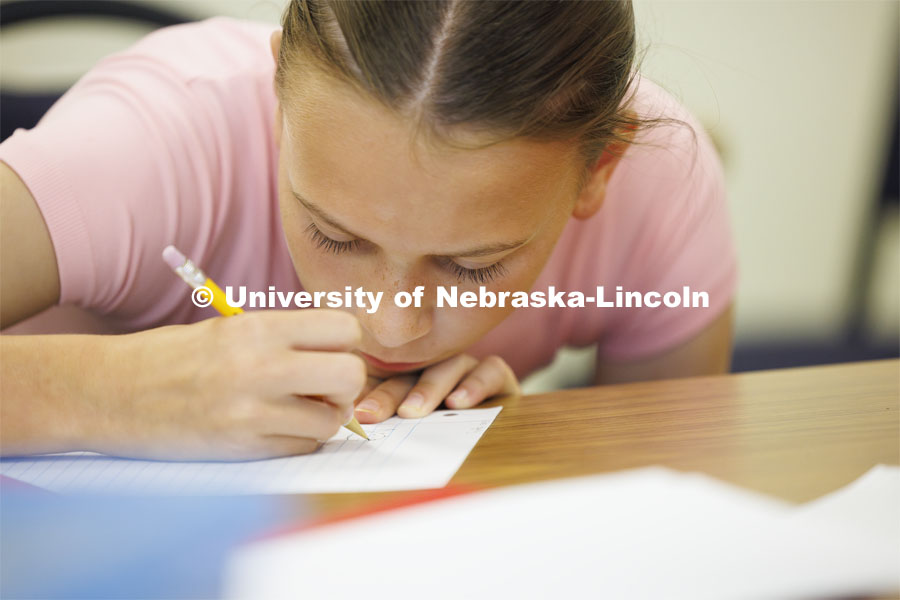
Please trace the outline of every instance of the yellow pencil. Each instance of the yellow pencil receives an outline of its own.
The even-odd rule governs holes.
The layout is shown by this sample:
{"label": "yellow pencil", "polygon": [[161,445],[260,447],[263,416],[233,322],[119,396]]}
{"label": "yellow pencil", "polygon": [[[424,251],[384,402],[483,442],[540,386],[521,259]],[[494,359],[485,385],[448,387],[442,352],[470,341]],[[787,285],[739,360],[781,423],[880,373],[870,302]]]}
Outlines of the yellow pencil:
{"label": "yellow pencil", "polygon": [[[193,288],[193,301],[199,306],[207,305],[211,306],[224,316],[232,316],[240,314],[244,311],[239,307],[233,307],[228,304],[223,290],[198,267],[174,246],[170,245],[163,250],[163,258],[170,267],[189,285]],[[354,416],[344,427],[367,440],[369,439],[365,432]]]}

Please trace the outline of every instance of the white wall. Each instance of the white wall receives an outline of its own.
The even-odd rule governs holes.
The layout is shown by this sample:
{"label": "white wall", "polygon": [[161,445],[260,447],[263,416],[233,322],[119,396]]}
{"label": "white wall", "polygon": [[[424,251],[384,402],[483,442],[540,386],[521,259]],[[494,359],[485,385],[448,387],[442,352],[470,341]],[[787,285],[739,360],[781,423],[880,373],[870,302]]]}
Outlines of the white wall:
{"label": "white wall", "polygon": [[[98,19],[71,19],[59,18],[26,23],[12,27],[0,37],[0,81],[1,85],[33,90],[66,88],[102,57],[126,47],[151,30],[145,26],[127,21],[106,21]],[[187,18],[199,19],[219,15],[277,24],[285,4],[282,0],[150,0],[135,2],[170,10]]]}
{"label": "white wall", "polygon": [[[739,334],[742,339],[800,336],[823,339],[835,335],[841,328],[850,292],[856,251],[866,211],[871,209],[883,168],[883,155],[888,141],[886,116],[896,109],[893,96],[897,65],[898,4],[894,2],[839,1],[783,2],[668,2],[637,0],[635,9],[642,39],[653,43],[643,70],[686,103],[711,129],[724,148],[731,207],[741,262],[741,281],[737,307]],[[896,288],[897,273],[883,273],[885,286]],[[893,323],[897,323],[895,295]]]}

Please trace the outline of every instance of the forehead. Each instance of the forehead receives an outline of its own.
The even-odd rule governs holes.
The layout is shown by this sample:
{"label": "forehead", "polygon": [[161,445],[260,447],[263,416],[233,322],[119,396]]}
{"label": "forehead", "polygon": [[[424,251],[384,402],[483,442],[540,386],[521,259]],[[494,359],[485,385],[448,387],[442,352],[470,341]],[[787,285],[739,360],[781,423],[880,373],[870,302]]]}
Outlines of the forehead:
{"label": "forehead", "polygon": [[[576,187],[577,157],[572,144],[516,139],[477,148],[478,136],[474,132],[457,131],[466,147],[454,147],[417,133],[411,120],[404,118],[348,86],[318,72],[308,71],[300,81],[294,81],[283,109],[282,153],[286,151],[288,176],[294,190],[343,221],[364,221],[367,226],[378,225],[397,234],[415,225],[430,227],[433,235],[456,239],[466,227],[470,235],[506,229],[535,229],[552,213],[570,208]],[[452,241],[435,239],[439,244]]]}

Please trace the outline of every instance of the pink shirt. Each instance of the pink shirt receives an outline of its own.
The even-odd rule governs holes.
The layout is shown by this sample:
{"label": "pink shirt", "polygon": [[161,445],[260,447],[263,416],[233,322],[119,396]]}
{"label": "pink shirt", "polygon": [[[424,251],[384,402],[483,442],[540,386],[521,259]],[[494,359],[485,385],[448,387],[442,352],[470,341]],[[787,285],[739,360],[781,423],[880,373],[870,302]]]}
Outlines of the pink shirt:
{"label": "pink shirt", "polygon": [[[276,149],[272,135],[275,101],[269,37],[273,27],[217,17],[203,22],[158,30],[127,50],[104,59],[65,95],[32,131],[20,130],[0,146],[0,158],[19,174],[35,198],[47,224],[58,261],[62,304],[74,304],[102,315],[119,330],[132,331],[168,324],[193,322],[215,315],[211,308],[198,309],[189,301],[189,289],[161,260],[161,249],[172,243],[197,262],[219,285],[246,285],[249,290],[301,289],[284,241],[276,198]],[[695,129],[697,141],[685,127],[663,126],[639,134],[648,145],[631,146],[612,175],[602,210],[586,221],[571,220],[533,289],[583,290],[592,296],[597,285],[606,285],[608,298],[617,285],[636,291],[700,290],[709,293],[709,308],[520,308],[470,350],[479,357],[493,352],[504,357],[521,376],[550,362],[559,346],[599,344],[599,355],[615,361],[646,357],[681,344],[711,323],[734,299],[737,269],[726,203],[722,168],[710,141],[694,118],[663,90],[645,78],[640,80],[636,108],[640,114],[673,117],[687,122]]]}

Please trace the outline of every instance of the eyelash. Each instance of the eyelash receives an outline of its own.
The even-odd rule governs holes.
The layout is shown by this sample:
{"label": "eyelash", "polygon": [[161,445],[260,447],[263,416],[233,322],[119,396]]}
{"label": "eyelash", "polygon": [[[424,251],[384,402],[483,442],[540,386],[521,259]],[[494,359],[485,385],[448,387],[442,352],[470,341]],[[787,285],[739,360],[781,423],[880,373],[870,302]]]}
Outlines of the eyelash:
{"label": "eyelash", "polygon": [[[444,266],[455,275],[460,283],[466,281],[478,284],[483,284],[501,278],[506,274],[506,270],[501,261],[483,268],[469,269],[449,260],[444,260]],[[306,230],[312,243],[319,249],[338,255],[358,249],[361,241],[357,240],[345,242],[334,240],[324,234],[316,227],[314,223],[310,223]]]}
{"label": "eyelash", "polygon": [[309,235],[312,242],[320,249],[325,250],[337,255],[357,249],[360,243],[359,240],[355,240],[347,242],[343,242],[331,239],[325,235],[316,227],[314,223],[310,223],[306,230]]}
{"label": "eyelash", "polygon": [[465,281],[481,285],[503,277],[506,273],[506,269],[502,263],[498,262],[483,268],[475,269],[466,268],[452,261],[448,261],[444,264],[450,271],[456,275],[459,282],[461,283]]}

